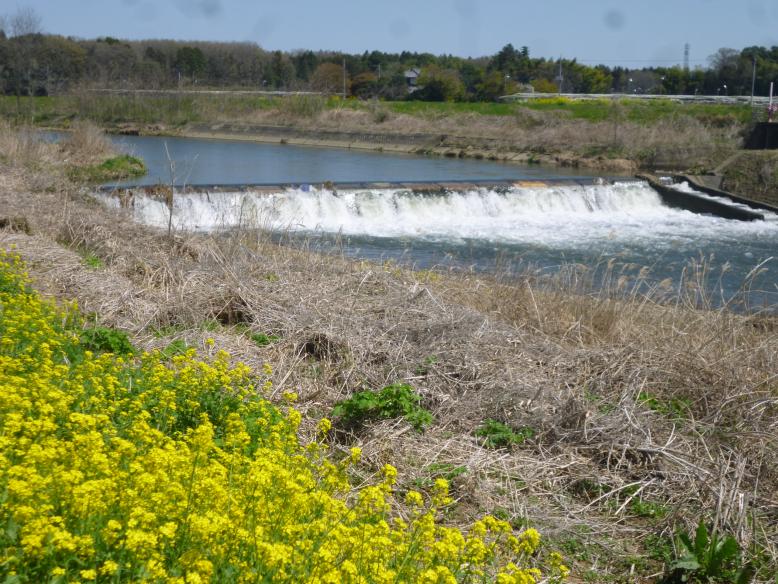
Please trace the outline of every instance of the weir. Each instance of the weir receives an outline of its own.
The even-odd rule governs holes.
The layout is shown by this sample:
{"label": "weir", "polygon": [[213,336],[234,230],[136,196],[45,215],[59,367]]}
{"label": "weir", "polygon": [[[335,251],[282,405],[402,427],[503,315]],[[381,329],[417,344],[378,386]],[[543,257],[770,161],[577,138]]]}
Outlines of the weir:
{"label": "weir", "polygon": [[[400,189],[418,192],[466,191],[480,188],[502,190],[515,187],[528,188],[540,188],[552,185],[557,186],[584,186],[637,182],[642,179],[626,177],[580,177],[578,178],[552,178],[519,180],[513,179],[501,179],[454,181],[420,181],[336,182],[328,181],[317,183],[273,183],[197,184],[175,185],[176,193],[223,192],[236,192],[277,193],[289,190],[305,190],[309,188],[324,189],[335,191],[393,189]],[[100,192],[109,193],[120,191],[129,191],[153,194],[169,185],[133,186],[126,186],[119,184],[111,184],[100,187]]]}
{"label": "weir", "polygon": [[656,230],[658,223],[666,224],[672,235],[678,225],[688,224],[695,215],[666,201],[694,201],[702,220],[713,209],[719,212],[711,218],[721,223],[721,216],[752,219],[753,213],[740,208],[731,208],[706,196],[657,184],[664,194],[644,180],[608,181],[594,180],[521,181],[450,183],[345,183],[317,185],[199,185],[177,190],[169,208],[169,187],[142,187],[101,193],[99,197],[108,205],[130,209],[138,222],[165,227],[171,219],[174,226],[201,231],[229,229],[238,226],[297,231],[372,235],[382,237],[456,237],[532,241],[531,233],[536,233],[536,241],[543,241],[567,228],[578,227],[569,237],[586,237],[598,231],[611,238],[630,231]]}
{"label": "weir", "polygon": [[[519,180],[512,179],[457,181],[427,181],[337,182],[313,183],[195,184],[174,186],[176,194],[250,193],[254,195],[269,195],[289,192],[328,191],[333,194],[360,191],[404,191],[420,194],[439,194],[485,190],[504,192],[515,189],[578,188],[613,185],[648,184],[668,207],[735,220],[747,221],[764,220],[765,215],[749,208],[738,201],[734,204],[728,204],[725,199],[718,200],[674,188],[653,175],[638,175],[638,178],[606,177],[558,178]],[[102,193],[124,196],[139,194],[149,197],[153,197],[169,191],[167,185],[138,186],[106,185],[99,188]]]}
{"label": "weir", "polygon": [[664,203],[670,207],[687,210],[696,213],[713,215],[728,219],[744,221],[765,220],[765,215],[741,205],[730,204],[724,200],[716,200],[696,193],[679,190],[670,185],[663,182],[657,177],[650,175],[638,175],[643,179],[661,196]]}

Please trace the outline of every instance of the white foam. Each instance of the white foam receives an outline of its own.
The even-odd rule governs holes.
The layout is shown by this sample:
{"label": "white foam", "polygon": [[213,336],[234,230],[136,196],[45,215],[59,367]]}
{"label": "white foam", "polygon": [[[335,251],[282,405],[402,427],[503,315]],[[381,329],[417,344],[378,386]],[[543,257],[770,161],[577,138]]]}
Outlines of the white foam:
{"label": "white foam", "polygon": [[[512,188],[504,192],[484,189],[436,194],[424,194],[395,189],[334,192],[327,190],[289,190],[275,194],[251,192],[203,193],[175,195],[173,224],[176,229],[209,231],[241,226],[308,232],[314,231],[383,237],[446,240],[472,239],[510,243],[528,243],[559,247],[587,247],[604,241],[648,244],[658,247],[676,247],[683,242],[716,239],[767,238],[778,242],[778,225],[771,222],[739,222],[664,207],[658,194],[644,182],[626,182],[608,185]],[[168,211],[163,201],[137,193],[134,205],[135,220],[151,225],[167,227]]]}

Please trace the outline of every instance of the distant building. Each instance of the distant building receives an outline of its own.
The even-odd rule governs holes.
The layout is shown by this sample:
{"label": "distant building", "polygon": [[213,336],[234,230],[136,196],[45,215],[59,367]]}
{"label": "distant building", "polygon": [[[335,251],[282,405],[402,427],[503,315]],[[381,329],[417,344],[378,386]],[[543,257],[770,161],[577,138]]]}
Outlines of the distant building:
{"label": "distant building", "polygon": [[412,68],[405,71],[404,74],[407,90],[408,88],[409,93],[414,91],[418,89],[418,78],[420,74],[420,70],[416,68]]}

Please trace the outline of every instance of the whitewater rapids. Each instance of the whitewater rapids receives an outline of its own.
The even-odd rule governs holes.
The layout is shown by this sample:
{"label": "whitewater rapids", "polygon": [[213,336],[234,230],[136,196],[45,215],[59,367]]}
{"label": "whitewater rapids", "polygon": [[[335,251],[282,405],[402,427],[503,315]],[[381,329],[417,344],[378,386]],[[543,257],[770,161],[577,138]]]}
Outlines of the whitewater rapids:
{"label": "whitewater rapids", "polygon": [[[620,241],[647,244],[661,248],[710,239],[735,241],[746,237],[775,239],[778,246],[778,223],[774,221],[739,222],[665,207],[656,192],[643,182],[632,181],[605,185],[555,185],[509,188],[501,191],[484,188],[458,192],[422,193],[399,189],[356,190],[337,192],[321,189],[290,189],[279,193],[243,192],[200,192],[175,195],[172,224],[176,230],[215,231],[240,227],[292,232],[337,233],[346,235],[443,241],[479,240],[500,243],[527,243],[552,247],[579,248],[606,241],[612,245]],[[167,227],[169,216],[165,201],[136,192],[132,208],[135,220],[151,226]],[[103,200],[118,207],[117,199],[105,195]]]}

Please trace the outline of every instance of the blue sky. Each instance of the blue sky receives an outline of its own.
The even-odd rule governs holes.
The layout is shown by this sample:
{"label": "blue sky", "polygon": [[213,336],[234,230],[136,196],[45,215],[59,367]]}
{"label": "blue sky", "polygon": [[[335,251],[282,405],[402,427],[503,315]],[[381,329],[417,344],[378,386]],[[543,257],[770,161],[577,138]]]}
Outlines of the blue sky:
{"label": "blue sky", "polygon": [[197,40],[254,41],[267,50],[321,49],[360,52],[367,50],[399,51],[406,50],[473,56],[493,54],[507,43],[528,46],[533,56],[578,58],[582,62],[626,66],[669,65],[682,63],[684,43],[690,43],[691,66],[706,65],[708,57],[721,47],[741,48],[753,45],[778,45],[778,0],[437,0],[77,0],[3,0],[0,13],[11,14],[17,7],[32,6],[40,15],[46,32],[89,38],[104,36],[135,39],[166,38]]}

